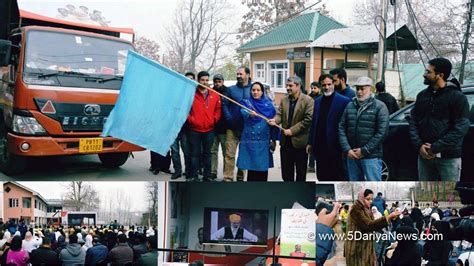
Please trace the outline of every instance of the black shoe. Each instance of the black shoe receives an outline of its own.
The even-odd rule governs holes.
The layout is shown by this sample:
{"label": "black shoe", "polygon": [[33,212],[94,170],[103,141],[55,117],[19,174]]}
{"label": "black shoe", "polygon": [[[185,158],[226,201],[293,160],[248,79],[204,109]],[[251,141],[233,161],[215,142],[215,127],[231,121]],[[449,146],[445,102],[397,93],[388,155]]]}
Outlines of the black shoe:
{"label": "black shoe", "polygon": [[166,170],[161,169],[162,172],[169,174],[174,174],[168,169],[164,169]]}
{"label": "black shoe", "polygon": [[176,172],[172,174],[171,177],[172,180],[177,179],[183,176],[182,175],[181,173],[176,173]]}
{"label": "black shoe", "polygon": [[210,179],[212,180],[216,180],[217,178],[217,174],[211,174]]}
{"label": "black shoe", "polygon": [[155,170],[154,169],[151,165],[148,170],[151,171]]}
{"label": "black shoe", "polygon": [[153,170],[152,171],[153,175],[158,175],[160,171],[161,170],[155,169]]}

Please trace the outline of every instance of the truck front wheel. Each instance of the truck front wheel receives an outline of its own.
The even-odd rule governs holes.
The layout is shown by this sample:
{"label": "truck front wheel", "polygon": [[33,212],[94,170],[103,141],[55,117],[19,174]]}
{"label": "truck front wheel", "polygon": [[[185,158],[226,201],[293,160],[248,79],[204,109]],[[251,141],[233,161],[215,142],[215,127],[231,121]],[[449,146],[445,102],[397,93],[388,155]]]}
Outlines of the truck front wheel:
{"label": "truck front wheel", "polygon": [[26,167],[26,157],[19,156],[11,153],[8,149],[7,132],[6,128],[2,125],[0,125],[0,169],[4,174],[9,175],[13,175],[23,173]]}
{"label": "truck front wheel", "polygon": [[129,156],[129,152],[124,152],[122,153],[102,153],[98,154],[100,160],[103,165],[108,168],[115,168],[123,165],[127,160]]}

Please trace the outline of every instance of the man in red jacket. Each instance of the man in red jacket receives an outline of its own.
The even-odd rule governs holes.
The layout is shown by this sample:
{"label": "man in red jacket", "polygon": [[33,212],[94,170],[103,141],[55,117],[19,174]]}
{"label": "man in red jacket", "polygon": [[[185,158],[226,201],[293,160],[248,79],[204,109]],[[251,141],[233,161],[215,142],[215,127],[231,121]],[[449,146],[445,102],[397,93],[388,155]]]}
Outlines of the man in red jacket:
{"label": "man in red jacket", "polygon": [[[214,92],[209,90],[201,86],[197,86],[195,95],[191,110],[187,120],[189,127],[189,133],[188,131],[191,151],[191,168],[190,177],[187,176],[187,180],[192,180],[199,181],[198,174],[198,170],[200,163],[200,157],[203,157],[203,169],[204,167],[203,178],[204,181],[209,181],[211,176],[211,150],[214,138],[214,128],[221,116],[221,103],[220,96]],[[204,86],[208,86],[209,78],[209,73],[205,71],[198,72],[198,82]]]}

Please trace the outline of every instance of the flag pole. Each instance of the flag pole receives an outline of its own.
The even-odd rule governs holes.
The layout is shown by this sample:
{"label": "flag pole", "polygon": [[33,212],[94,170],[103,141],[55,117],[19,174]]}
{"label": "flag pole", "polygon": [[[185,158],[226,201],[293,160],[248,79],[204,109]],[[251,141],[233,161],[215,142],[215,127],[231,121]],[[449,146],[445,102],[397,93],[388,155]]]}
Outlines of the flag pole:
{"label": "flag pole", "polygon": [[[260,117],[268,123],[270,119],[254,111],[234,100],[229,97],[226,96],[207,86],[198,83],[198,86],[200,86],[207,89],[212,91],[224,98],[235,104],[244,109],[251,112],[255,112],[256,116]],[[284,128],[279,125],[275,125],[275,126],[283,131],[286,129]]]}

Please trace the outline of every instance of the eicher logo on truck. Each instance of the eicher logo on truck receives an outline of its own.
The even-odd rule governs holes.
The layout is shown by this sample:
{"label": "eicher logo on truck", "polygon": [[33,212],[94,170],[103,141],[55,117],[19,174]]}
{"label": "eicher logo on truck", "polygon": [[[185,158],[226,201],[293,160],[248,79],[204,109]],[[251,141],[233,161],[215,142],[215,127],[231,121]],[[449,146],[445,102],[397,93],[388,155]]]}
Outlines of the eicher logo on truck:
{"label": "eicher logo on truck", "polygon": [[42,112],[47,116],[60,122],[64,131],[69,131],[73,130],[78,131],[102,131],[104,125],[107,120],[107,118],[113,108],[113,104],[72,103],[56,102],[45,99],[35,99],[36,102],[40,110],[42,111],[48,101],[49,101],[51,106],[55,109],[54,113]]}
{"label": "eicher logo on truck", "polygon": [[86,104],[84,107],[84,114],[90,116],[95,115],[99,115],[101,111],[101,109],[100,105],[94,104]]}

